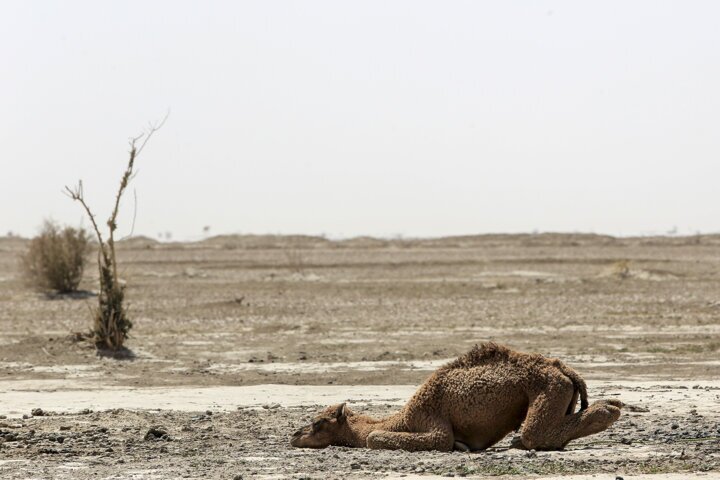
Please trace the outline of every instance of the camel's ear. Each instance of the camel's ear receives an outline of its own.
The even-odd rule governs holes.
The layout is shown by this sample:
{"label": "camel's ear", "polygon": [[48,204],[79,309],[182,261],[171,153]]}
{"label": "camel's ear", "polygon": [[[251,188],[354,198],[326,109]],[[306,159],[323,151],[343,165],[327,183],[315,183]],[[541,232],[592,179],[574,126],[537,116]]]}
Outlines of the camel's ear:
{"label": "camel's ear", "polygon": [[347,416],[348,411],[347,413],[346,403],[342,403],[337,409],[336,414],[336,418],[339,423],[340,423],[344,422]]}

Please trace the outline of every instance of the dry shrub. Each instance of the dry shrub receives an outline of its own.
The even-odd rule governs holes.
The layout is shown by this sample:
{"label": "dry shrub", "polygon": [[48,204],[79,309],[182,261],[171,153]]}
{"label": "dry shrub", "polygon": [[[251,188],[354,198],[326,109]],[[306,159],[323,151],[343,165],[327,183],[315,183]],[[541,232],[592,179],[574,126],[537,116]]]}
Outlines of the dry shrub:
{"label": "dry shrub", "polygon": [[93,331],[94,341],[98,350],[111,350],[116,352],[122,348],[132,324],[127,315],[127,311],[124,304],[125,284],[119,279],[116,258],[114,233],[117,227],[116,221],[121,197],[133,173],[134,162],[137,154],[137,148],[132,143],[129,163],[121,181],[120,187],[116,196],[115,206],[107,223],[109,233],[106,241],[96,221],[94,215],[85,201],[84,192],[81,181],[75,189],[65,188],[72,199],[81,203],[91,222],[99,244],[98,263],[100,286],[100,293],[98,297],[98,307],[95,312]]}
{"label": "dry shrub", "polygon": [[165,120],[158,125],[151,127],[148,133],[132,139],[130,145],[129,160],[120,182],[115,198],[114,206],[110,216],[106,223],[108,234],[104,235],[85,199],[82,181],[74,188],[66,187],[66,194],[72,199],[80,203],[88,216],[99,244],[98,261],[100,288],[100,293],[98,297],[98,306],[95,312],[93,329],[92,333],[96,348],[100,351],[111,351],[116,353],[124,349],[124,343],[132,326],[125,304],[125,284],[119,277],[115,245],[116,241],[115,236],[117,228],[117,218],[122,197],[135,173],[134,167],[135,161],[155,132],[161,127]]}
{"label": "dry shrub", "polygon": [[47,220],[44,224],[38,236],[32,239],[27,250],[21,257],[21,263],[24,274],[29,284],[41,290],[53,290],[59,293],[69,293],[77,291],[82,277],[90,246],[90,236],[88,232],[82,229],[66,226],[61,228],[57,223]]}
{"label": "dry shrub", "polygon": [[625,279],[629,278],[631,273],[630,268],[630,264],[629,260],[619,260],[612,265],[612,274],[617,277],[621,279]]}
{"label": "dry shrub", "polygon": [[[95,315],[93,332],[94,334],[96,347],[101,350],[106,348],[115,351],[121,349],[133,324],[127,314],[127,310],[124,303],[125,285],[117,278],[117,264],[103,251],[99,266],[100,274],[100,291],[98,308]],[[103,250],[108,247],[104,244]]]}

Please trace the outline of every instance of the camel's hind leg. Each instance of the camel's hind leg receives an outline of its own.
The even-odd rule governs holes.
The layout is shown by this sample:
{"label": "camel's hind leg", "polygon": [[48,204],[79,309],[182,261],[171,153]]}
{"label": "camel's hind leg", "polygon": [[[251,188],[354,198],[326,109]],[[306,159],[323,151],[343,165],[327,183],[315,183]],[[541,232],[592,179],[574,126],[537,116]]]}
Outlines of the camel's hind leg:
{"label": "camel's hind leg", "polygon": [[531,402],[520,436],[521,446],[528,449],[549,450],[562,449],[569,441],[603,431],[619,418],[622,402],[615,400],[604,400],[593,403],[585,410],[567,415],[569,405],[574,396],[572,387],[568,388],[554,386],[549,389],[538,394]]}
{"label": "camel's hind leg", "polygon": [[367,439],[367,447],[373,449],[407,450],[408,451],[429,451],[433,450],[442,451],[453,451],[454,442],[454,437],[451,430],[445,429],[438,429],[428,432],[421,433],[407,432],[372,431]]}

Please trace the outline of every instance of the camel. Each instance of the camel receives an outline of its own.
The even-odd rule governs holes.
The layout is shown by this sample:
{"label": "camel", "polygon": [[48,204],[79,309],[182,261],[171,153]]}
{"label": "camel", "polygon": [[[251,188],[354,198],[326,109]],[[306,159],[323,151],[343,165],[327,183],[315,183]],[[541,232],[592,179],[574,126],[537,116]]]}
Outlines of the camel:
{"label": "camel", "polygon": [[[561,450],[572,440],[603,431],[618,419],[623,403],[618,400],[599,400],[588,406],[586,384],[578,374],[559,360],[536,354],[521,353],[494,343],[483,343],[472,348],[469,352],[435,371],[421,386],[401,411],[382,419],[375,419],[353,412],[345,403],[328,407],[319,413],[310,424],[295,432],[291,440],[291,446],[305,448],[324,448],[332,445],[338,446],[415,451],[453,451],[480,451],[492,446],[513,431],[521,430],[511,447],[532,450]],[[574,412],[579,395],[581,402],[580,411]]]}

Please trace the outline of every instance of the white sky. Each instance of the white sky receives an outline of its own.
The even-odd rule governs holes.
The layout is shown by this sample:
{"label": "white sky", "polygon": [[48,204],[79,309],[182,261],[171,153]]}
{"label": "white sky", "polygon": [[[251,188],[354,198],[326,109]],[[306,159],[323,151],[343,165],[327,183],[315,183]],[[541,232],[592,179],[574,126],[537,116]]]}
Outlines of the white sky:
{"label": "white sky", "polygon": [[[171,231],[174,238],[198,238],[206,224],[213,233],[294,233],[351,235],[413,236],[532,231],[588,231],[625,235],[667,231],[676,225],[681,233],[720,231],[720,1],[658,1],[354,1],[3,1],[0,5],[0,230],[32,235],[46,216],[77,225],[83,217],[79,206],[60,194],[63,186],[83,178],[89,202],[104,221],[127,157],[127,139],[171,109],[170,119],[138,160],[136,235]],[[121,233],[127,233],[133,211],[132,190],[125,201]]]}

